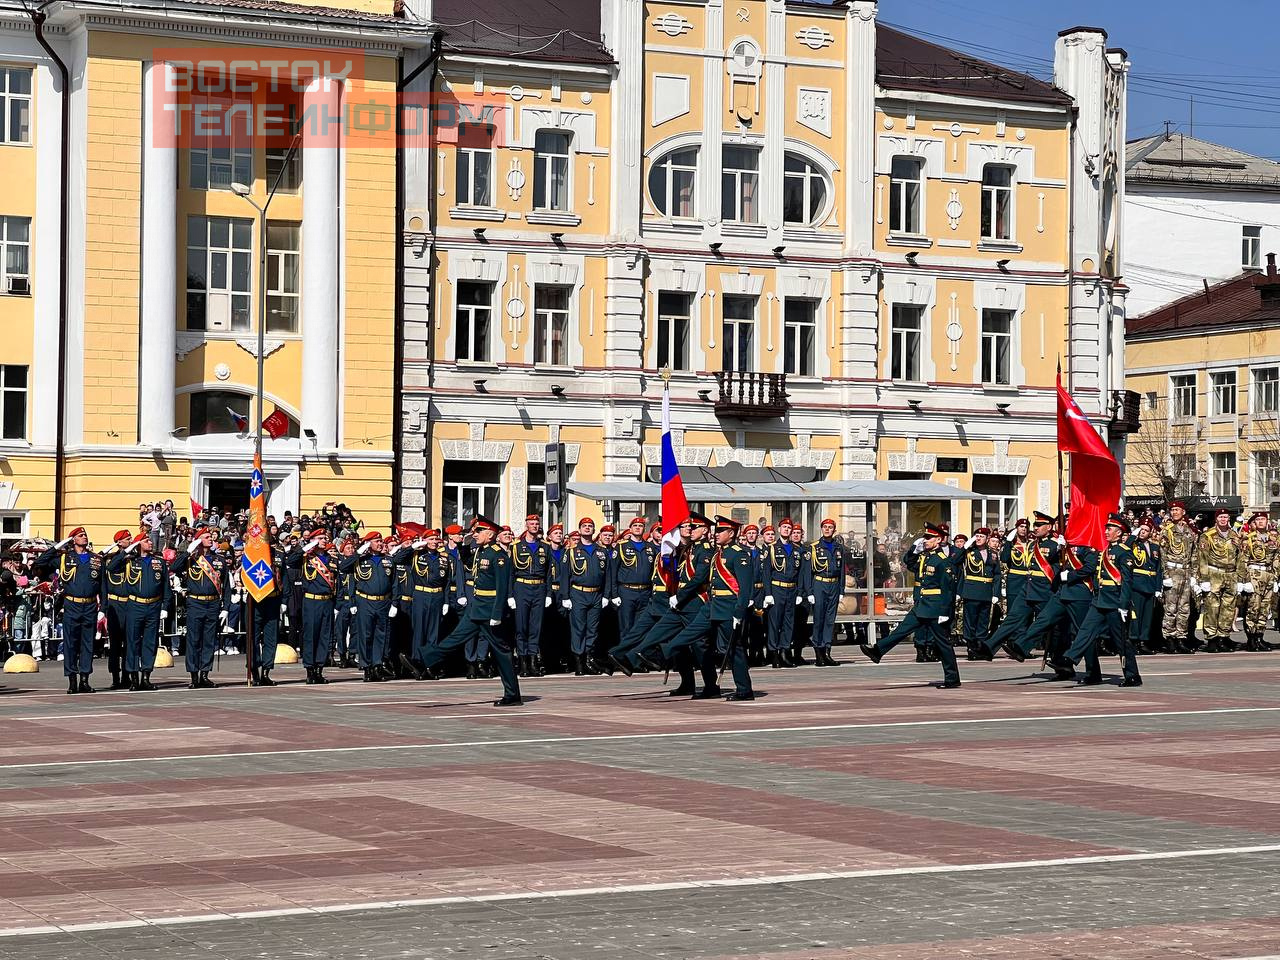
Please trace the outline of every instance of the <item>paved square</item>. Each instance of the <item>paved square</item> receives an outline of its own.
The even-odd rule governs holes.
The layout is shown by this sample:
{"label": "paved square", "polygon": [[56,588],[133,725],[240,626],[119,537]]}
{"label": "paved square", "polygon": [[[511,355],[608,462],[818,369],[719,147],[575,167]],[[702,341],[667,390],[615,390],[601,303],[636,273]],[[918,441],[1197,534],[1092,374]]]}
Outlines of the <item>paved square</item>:
{"label": "paved square", "polygon": [[[496,682],[364,683],[338,670],[331,685],[185,691],[175,675],[159,693],[65,697],[55,671],[0,682],[0,958],[554,958],[1014,958],[1263,957],[1280,952],[1280,654],[1147,658],[1144,688],[1077,688],[1030,676],[1029,665],[962,663],[962,689],[932,690],[939,669],[906,661],[754,672],[762,698],[749,705],[669,699],[658,676],[524,680],[528,707],[495,711]],[[239,679],[230,662],[218,679]]]}

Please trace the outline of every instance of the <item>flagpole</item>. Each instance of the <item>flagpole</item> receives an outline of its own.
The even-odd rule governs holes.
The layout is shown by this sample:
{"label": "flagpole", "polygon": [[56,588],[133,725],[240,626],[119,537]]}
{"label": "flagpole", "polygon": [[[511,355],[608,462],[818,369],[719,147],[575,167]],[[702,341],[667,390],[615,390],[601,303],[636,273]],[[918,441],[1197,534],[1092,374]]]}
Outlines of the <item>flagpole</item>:
{"label": "flagpole", "polygon": [[[1057,437],[1057,511],[1059,522],[1062,526],[1062,534],[1065,540],[1066,527],[1064,497],[1064,485],[1063,481],[1064,467],[1063,455],[1061,443],[1061,436]],[[1061,362],[1061,355],[1059,354],[1057,362],[1057,385],[1061,386],[1062,367]]]}

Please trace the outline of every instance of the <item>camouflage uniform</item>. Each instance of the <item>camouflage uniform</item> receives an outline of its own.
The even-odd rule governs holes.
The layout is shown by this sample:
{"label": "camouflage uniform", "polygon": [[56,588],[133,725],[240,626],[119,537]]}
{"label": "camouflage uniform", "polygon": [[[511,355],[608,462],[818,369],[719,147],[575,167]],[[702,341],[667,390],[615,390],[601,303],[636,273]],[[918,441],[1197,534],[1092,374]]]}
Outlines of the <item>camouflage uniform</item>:
{"label": "camouflage uniform", "polygon": [[1229,530],[1223,533],[1215,527],[1200,536],[1196,554],[1197,577],[1202,589],[1208,584],[1208,589],[1202,599],[1202,623],[1206,640],[1206,648],[1210,653],[1224,650],[1232,631],[1237,605],[1239,550],[1235,534]]}
{"label": "camouflage uniform", "polygon": [[1280,557],[1280,545],[1272,532],[1251,529],[1240,535],[1238,577],[1245,586],[1246,603],[1244,617],[1244,626],[1249,650],[1263,649],[1261,642],[1270,614]]}
{"label": "camouflage uniform", "polygon": [[1156,538],[1162,554],[1163,568],[1163,611],[1162,634],[1168,647],[1176,649],[1184,642],[1190,643],[1191,634],[1192,584],[1197,574],[1194,568],[1197,548],[1197,534],[1188,522],[1165,521]]}

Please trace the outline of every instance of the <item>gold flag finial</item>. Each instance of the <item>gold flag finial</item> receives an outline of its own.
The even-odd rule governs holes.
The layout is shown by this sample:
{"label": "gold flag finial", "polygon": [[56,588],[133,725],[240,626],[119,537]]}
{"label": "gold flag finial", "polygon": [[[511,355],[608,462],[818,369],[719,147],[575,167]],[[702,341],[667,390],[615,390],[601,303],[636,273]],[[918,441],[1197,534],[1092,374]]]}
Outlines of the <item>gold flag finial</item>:
{"label": "gold flag finial", "polygon": [[672,374],[669,366],[665,366],[660,370],[660,375],[664,383],[669,383]]}

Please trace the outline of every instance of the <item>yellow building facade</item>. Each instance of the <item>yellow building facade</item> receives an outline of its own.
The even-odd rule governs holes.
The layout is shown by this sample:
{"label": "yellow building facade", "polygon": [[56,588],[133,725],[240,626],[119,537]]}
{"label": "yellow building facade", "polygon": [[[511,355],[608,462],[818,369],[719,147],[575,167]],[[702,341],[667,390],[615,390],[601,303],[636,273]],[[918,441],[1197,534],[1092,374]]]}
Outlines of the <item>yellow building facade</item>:
{"label": "yellow building facade", "polygon": [[[606,0],[598,14],[600,47],[527,51],[494,28],[448,38],[434,83],[439,94],[482,98],[491,109],[484,138],[441,129],[420,162],[432,175],[422,234],[407,238],[403,512],[448,523],[481,511],[511,521],[533,512],[565,519],[624,515],[647,505],[567,496],[556,505],[546,499],[547,456],[563,456],[569,484],[652,480],[659,463],[661,371],[668,370],[678,457],[712,476],[763,474],[797,480],[880,478],[932,479],[984,495],[973,507],[947,503],[886,509],[881,521],[915,527],[924,519],[948,519],[964,530],[1056,506],[1055,370],[1058,364],[1081,405],[1107,430],[1120,381],[1123,305],[1118,246],[1127,59],[1100,31],[1081,27],[1057,38],[1053,84],[985,65],[877,23],[877,4],[860,0],[836,7],[757,0],[732,4]],[[734,505],[744,518],[800,516],[811,531],[829,513],[850,530],[862,517],[861,505],[779,503]],[[575,33],[593,36],[593,6],[573,11]]]}
{"label": "yellow building facade", "polygon": [[[135,520],[138,503],[172,499],[183,516],[191,499],[208,509],[245,507],[253,440],[237,429],[237,415],[254,425],[258,326],[265,308],[265,411],[285,414],[285,436],[264,444],[272,512],[314,510],[327,501],[345,501],[373,522],[387,522],[392,488],[396,273],[396,152],[393,145],[338,133],[325,147],[304,126],[318,99],[337,116],[354,95],[391,104],[404,51],[429,44],[430,29],[393,11],[391,2],[322,13],[269,1],[221,8],[179,3],[181,17],[139,4],[59,6],[41,25],[47,51],[20,10],[0,15],[0,58],[6,77],[6,127],[0,166],[5,181],[6,273],[0,295],[4,327],[4,435],[0,442],[0,517],[6,538],[55,535],[55,526],[86,525],[96,543]],[[265,89],[271,74],[307,61],[335,74],[312,84],[290,80],[300,118],[293,152],[259,139],[164,133],[166,104],[177,104],[185,66],[196,61],[217,72],[237,63],[241,89]],[[268,215],[264,252],[258,210],[278,182]],[[235,93],[257,112],[271,93]],[[69,131],[63,180],[61,128],[65,109]],[[66,182],[65,262],[60,219]],[[66,65],[70,82],[65,96],[57,59]]]}

